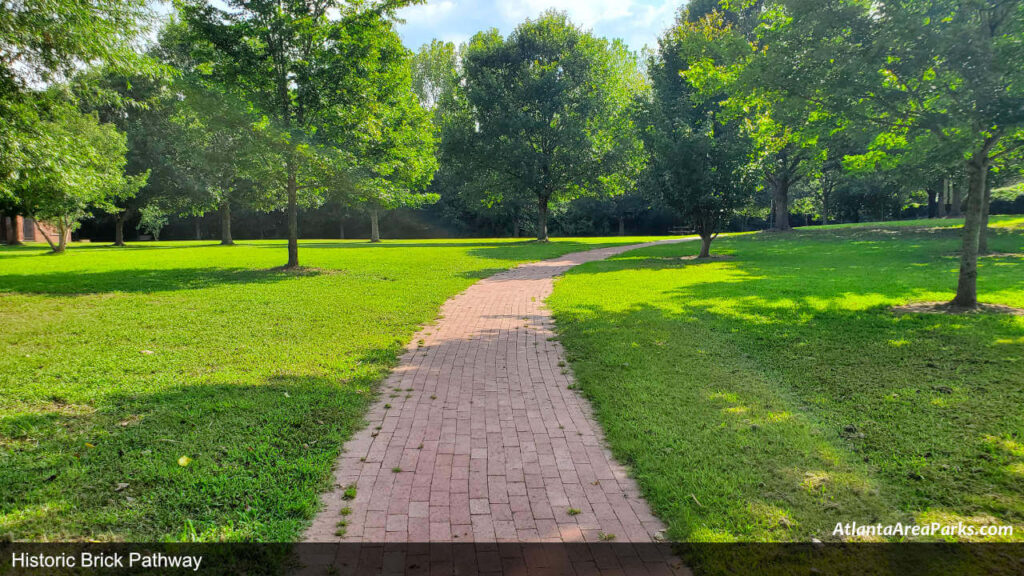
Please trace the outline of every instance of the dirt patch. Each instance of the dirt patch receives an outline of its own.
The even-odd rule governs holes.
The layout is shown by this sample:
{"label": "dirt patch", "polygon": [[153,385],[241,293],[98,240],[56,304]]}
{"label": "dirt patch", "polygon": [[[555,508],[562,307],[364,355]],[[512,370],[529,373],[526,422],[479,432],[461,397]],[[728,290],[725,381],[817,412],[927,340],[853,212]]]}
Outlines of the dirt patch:
{"label": "dirt patch", "polygon": [[974,308],[967,308],[955,306],[948,302],[919,302],[891,308],[892,312],[898,315],[914,313],[951,314],[979,314],[983,313],[996,314],[1005,314],[1017,316],[1024,316],[1024,309],[995,304],[980,304]]}

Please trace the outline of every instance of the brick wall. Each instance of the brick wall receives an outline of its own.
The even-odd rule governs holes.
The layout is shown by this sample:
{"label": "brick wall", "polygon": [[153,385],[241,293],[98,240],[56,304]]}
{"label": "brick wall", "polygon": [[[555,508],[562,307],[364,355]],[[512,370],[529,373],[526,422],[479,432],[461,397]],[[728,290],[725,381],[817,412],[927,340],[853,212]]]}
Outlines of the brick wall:
{"label": "brick wall", "polygon": [[[3,223],[3,241],[7,243],[34,242],[47,242],[47,237],[56,244],[58,236],[57,230],[51,225],[45,222],[41,222],[37,226],[35,221],[30,218],[19,216],[9,217],[5,215]],[[66,233],[66,239],[70,242],[70,232]]]}

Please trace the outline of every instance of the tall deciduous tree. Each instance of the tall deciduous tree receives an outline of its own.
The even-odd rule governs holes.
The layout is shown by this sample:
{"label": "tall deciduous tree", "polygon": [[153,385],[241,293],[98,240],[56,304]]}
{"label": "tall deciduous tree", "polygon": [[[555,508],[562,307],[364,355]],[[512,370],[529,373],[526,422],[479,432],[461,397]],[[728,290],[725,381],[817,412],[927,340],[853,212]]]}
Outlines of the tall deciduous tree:
{"label": "tall deciduous tree", "polygon": [[890,0],[875,2],[852,0],[778,0],[766,11],[762,35],[768,72],[762,78],[790,98],[816,103],[842,114],[868,119],[894,135],[925,130],[961,149],[968,185],[958,284],[953,305],[970,309],[977,305],[977,259],[981,225],[984,218],[986,179],[992,161],[1024,144],[1024,41],[1024,4],[1011,0]]}
{"label": "tall deciduous tree", "polygon": [[298,213],[300,192],[315,197],[323,196],[332,178],[352,158],[317,136],[320,129],[330,126],[335,133],[347,127],[355,131],[375,108],[373,87],[391,67],[404,64],[408,53],[395,41],[391,21],[396,9],[412,3],[408,0],[388,0],[371,4],[358,1],[321,0],[255,1],[229,0],[222,9],[198,0],[180,2],[181,16],[196,40],[215,49],[209,60],[199,65],[215,80],[271,119],[283,134],[284,164],[274,180],[285,201],[288,215],[288,267],[298,267]]}
{"label": "tall deciduous tree", "polygon": [[84,66],[100,63],[124,69],[155,71],[157,67],[140,56],[134,43],[147,29],[152,14],[145,0],[102,0],[91,2],[75,0],[21,0],[14,2],[4,2],[0,14],[0,197],[13,202],[13,187],[22,166],[31,159],[27,155],[40,135],[38,131],[41,111],[36,107],[43,101],[33,93],[32,86],[59,84]]}
{"label": "tall deciduous tree", "polygon": [[[432,119],[433,112],[421,105],[423,93],[414,89],[413,59],[411,54],[381,71],[370,90],[369,96],[374,104],[371,113],[363,116],[356,130],[343,123],[339,126],[327,126],[320,132],[320,137],[344,143],[345,148],[350,151],[357,169],[350,173],[349,178],[354,185],[354,195],[364,203],[371,220],[371,242],[380,242],[379,218],[382,212],[402,207],[415,208],[438,201],[437,193],[423,192],[437,171],[436,142],[436,129]],[[396,52],[404,52],[398,36],[392,35],[383,40],[391,43],[390,49]]]}
{"label": "tall deciduous tree", "polygon": [[181,134],[172,141],[175,162],[181,175],[190,181],[183,192],[170,200],[169,205],[179,213],[201,216],[211,210],[216,210],[220,218],[221,245],[233,245],[231,212],[232,206],[258,204],[259,186],[254,182],[267,164],[280,163],[281,157],[274,152],[273,137],[237,98],[203,84],[186,81],[176,82],[175,91],[177,97],[171,121]]}
{"label": "tall deciduous tree", "polygon": [[644,113],[645,121],[644,140],[651,157],[647,175],[651,189],[667,204],[675,209],[692,225],[702,240],[699,257],[709,257],[712,240],[738,209],[752,200],[754,180],[751,168],[751,143],[738,119],[729,119],[719,104],[727,97],[725,93],[710,93],[695,86],[691,78],[705,74],[707,70],[699,65],[709,59],[733,59],[746,50],[746,40],[732,30],[719,13],[712,13],[694,22],[683,12],[675,25],[660,39],[658,52],[652,57],[648,67],[653,87],[650,101]]}
{"label": "tall deciduous tree", "polygon": [[100,123],[96,114],[84,114],[73,105],[56,96],[40,95],[49,101],[39,107],[41,113],[36,128],[39,132],[25,152],[18,176],[12,184],[13,193],[19,200],[21,210],[35,220],[51,223],[57,231],[56,243],[44,234],[54,252],[64,252],[68,235],[76,229],[81,219],[89,215],[93,209],[109,209],[113,201],[134,195],[145,183],[148,173],[130,177],[124,174],[126,145],[125,136],[112,125]]}
{"label": "tall deciduous tree", "polygon": [[752,149],[752,159],[758,163],[771,199],[771,225],[777,232],[790,230],[790,190],[816,173],[827,154],[820,144],[820,136],[834,129],[835,122],[815,103],[786,97],[762,78],[773,72],[761,65],[760,18],[764,10],[765,0],[726,1],[719,2],[696,2],[683,16],[693,23],[710,15],[725,21],[736,36],[744,37],[749,44],[747,49],[707,55],[702,62],[692,64],[695,72],[690,78],[704,93],[725,95],[721,105],[726,118],[743,120],[747,134],[756,144]]}
{"label": "tall deciduous tree", "polygon": [[547,12],[537,19],[524,22],[506,39],[495,30],[478,34],[470,41],[463,58],[465,89],[475,131],[472,140],[479,169],[497,172],[536,199],[538,215],[537,239],[548,240],[547,223],[550,204],[586,194],[612,194],[623,191],[623,180],[641,149],[629,112],[630,101],[645,87],[634,56],[619,43],[599,39],[573,25],[563,13]]}

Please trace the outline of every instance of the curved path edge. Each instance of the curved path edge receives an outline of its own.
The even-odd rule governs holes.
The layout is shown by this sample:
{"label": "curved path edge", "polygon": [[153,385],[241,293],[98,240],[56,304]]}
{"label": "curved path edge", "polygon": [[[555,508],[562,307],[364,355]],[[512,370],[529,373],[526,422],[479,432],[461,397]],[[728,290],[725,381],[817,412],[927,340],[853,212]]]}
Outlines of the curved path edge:
{"label": "curved path edge", "polygon": [[[310,542],[600,542],[658,542],[666,526],[653,515],[626,469],[613,460],[586,400],[568,387],[573,383],[545,301],[552,291],[554,278],[572,267],[643,247],[694,240],[681,238],[576,252],[540,262],[527,263],[479,281],[443,304],[438,321],[419,330],[382,387],[380,397],[365,417],[369,424],[346,443],[335,466],[333,490],[322,496],[323,508],[303,537]],[[355,498],[346,499],[345,487],[356,486]]]}

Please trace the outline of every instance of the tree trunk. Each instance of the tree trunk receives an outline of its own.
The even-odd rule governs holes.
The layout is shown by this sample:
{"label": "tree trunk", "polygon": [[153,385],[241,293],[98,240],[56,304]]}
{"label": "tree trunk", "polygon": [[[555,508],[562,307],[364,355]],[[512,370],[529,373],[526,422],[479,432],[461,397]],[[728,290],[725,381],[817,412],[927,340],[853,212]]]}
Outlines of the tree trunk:
{"label": "tree trunk", "polygon": [[65,251],[67,242],[68,230],[71,228],[62,219],[57,222],[57,230],[58,236],[56,252],[61,253]]}
{"label": "tree trunk", "polygon": [[942,190],[939,194],[938,201],[938,218],[944,218],[947,216],[946,199],[948,192],[948,179],[944,178],[942,182]]}
{"label": "tree trunk", "polygon": [[618,236],[625,236],[625,219],[622,215],[618,219]]}
{"label": "tree trunk", "polygon": [[380,237],[379,226],[379,214],[377,208],[373,208],[370,213],[371,219],[371,235],[370,242],[376,243],[381,241]]}
{"label": "tree trunk", "polygon": [[125,212],[120,212],[115,215],[115,235],[114,246],[122,247],[125,246],[124,237],[124,232]]}
{"label": "tree trunk", "polygon": [[219,209],[221,224],[221,245],[234,245],[231,228],[231,213],[230,202],[224,199],[220,204]]}
{"label": "tree trunk", "polygon": [[521,232],[520,227],[520,223],[517,217],[513,221],[513,238],[520,238]]}
{"label": "tree trunk", "polygon": [[548,210],[548,197],[538,197],[538,221],[537,240],[543,242],[549,241],[547,226]]}
{"label": "tree trunk", "polygon": [[3,216],[5,235],[5,242],[9,245],[15,246],[22,244],[18,239],[17,231],[15,224],[16,218],[11,216]]}
{"label": "tree trunk", "polygon": [[826,189],[827,190],[823,190],[822,197],[822,225],[829,225],[828,212],[830,194],[830,191]]}
{"label": "tree trunk", "polygon": [[773,183],[774,217],[775,215],[774,226],[775,231],[787,231],[792,229],[789,220],[788,193],[790,182],[786,175]]}
{"label": "tree trunk", "polygon": [[991,198],[991,181],[986,177],[985,193],[982,211],[981,223],[979,229],[979,254],[988,254],[988,246],[987,242],[989,233],[988,227]]}
{"label": "tree trunk", "polygon": [[345,240],[345,229],[344,222],[343,220],[339,220],[339,239]]}
{"label": "tree trunk", "polygon": [[988,167],[988,155],[997,140],[992,138],[973,154],[967,163],[968,181],[968,190],[967,207],[962,234],[962,243],[958,283],[956,295],[950,304],[964,308],[973,308],[977,306],[977,261],[979,245],[979,234],[983,211]]}
{"label": "tree trunk", "polygon": [[710,247],[713,240],[714,236],[710,234],[700,234],[701,244],[700,251],[697,258],[710,258]]}
{"label": "tree trunk", "polygon": [[937,217],[938,213],[938,192],[932,188],[927,188],[928,206],[928,218],[933,219]]}
{"label": "tree trunk", "polygon": [[33,222],[36,228],[39,233],[47,242],[51,249],[54,253],[58,253],[63,252],[63,247],[54,244],[50,237],[44,233],[37,219],[33,218]]}
{"label": "tree trunk", "polygon": [[201,217],[196,217],[194,222],[195,240],[202,240],[201,223]]}
{"label": "tree trunk", "polygon": [[950,217],[957,218],[963,216],[962,207],[963,202],[962,195],[962,190],[960,186],[958,186],[956,182],[951,181],[950,185],[951,191],[951,205],[949,215]]}
{"label": "tree trunk", "polygon": [[298,249],[298,243],[297,238],[298,234],[297,209],[297,178],[296,169],[293,158],[288,164],[287,200],[288,204],[288,260],[286,268],[295,268],[299,266]]}

